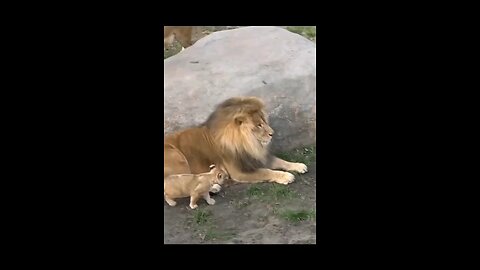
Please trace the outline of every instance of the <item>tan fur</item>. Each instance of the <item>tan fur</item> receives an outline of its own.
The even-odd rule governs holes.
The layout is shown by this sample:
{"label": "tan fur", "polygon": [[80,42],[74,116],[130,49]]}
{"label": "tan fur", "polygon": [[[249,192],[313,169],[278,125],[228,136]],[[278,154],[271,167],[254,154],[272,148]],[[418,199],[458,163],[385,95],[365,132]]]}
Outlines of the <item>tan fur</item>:
{"label": "tan fur", "polygon": [[210,172],[199,174],[178,174],[169,176],[164,179],[164,196],[167,203],[171,206],[177,205],[174,199],[178,198],[191,197],[190,206],[193,210],[198,207],[197,202],[200,197],[202,197],[211,205],[215,204],[215,200],[211,199],[209,193],[210,189],[216,184],[221,186],[228,177],[228,174],[222,169],[211,164],[210,168]]}
{"label": "tan fur", "polygon": [[181,44],[183,48],[186,48],[190,46],[194,43],[192,39],[192,35],[193,27],[191,26],[164,26],[164,49],[171,45],[174,41],[175,39]]}
{"label": "tan fur", "polygon": [[164,159],[164,178],[169,175],[188,172],[196,174],[208,171],[208,166],[213,163],[224,167],[233,181],[251,183],[268,181],[284,184],[288,184],[294,181],[294,175],[288,172],[273,169],[289,170],[304,173],[308,170],[303,163],[293,163],[280,159],[269,154],[269,145],[274,132],[268,123],[268,116],[265,111],[263,102],[255,97],[236,97],[227,100],[218,106],[205,123],[197,127],[191,128],[166,136],[164,142],[164,157],[170,156],[174,158]]}

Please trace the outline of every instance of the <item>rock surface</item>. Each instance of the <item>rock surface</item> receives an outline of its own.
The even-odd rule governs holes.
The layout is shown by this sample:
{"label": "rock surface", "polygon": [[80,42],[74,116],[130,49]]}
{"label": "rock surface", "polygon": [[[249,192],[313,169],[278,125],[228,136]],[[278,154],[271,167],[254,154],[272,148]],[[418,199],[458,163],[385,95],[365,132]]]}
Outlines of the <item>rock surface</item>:
{"label": "rock surface", "polygon": [[200,124],[205,121],[216,105],[229,98],[236,96],[257,96],[265,101],[270,118],[270,123],[275,132],[272,147],[272,151],[286,151],[300,146],[316,144],[316,44],[301,36],[278,27],[246,27],[230,30],[215,32],[199,40],[195,44],[176,55],[164,60],[165,79],[164,84],[164,134]]}

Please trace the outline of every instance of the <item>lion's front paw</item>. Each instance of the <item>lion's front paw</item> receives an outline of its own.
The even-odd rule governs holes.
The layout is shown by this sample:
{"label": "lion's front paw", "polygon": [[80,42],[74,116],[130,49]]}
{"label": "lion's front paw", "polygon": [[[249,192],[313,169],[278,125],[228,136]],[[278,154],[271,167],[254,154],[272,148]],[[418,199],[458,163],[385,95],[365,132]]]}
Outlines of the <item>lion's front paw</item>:
{"label": "lion's front paw", "polygon": [[273,181],[278,183],[281,184],[287,185],[293,182],[295,178],[296,177],[292,174],[288,172],[278,172],[280,173],[278,178],[274,179]]}
{"label": "lion's front paw", "polygon": [[191,204],[189,205],[191,209],[195,209],[199,206],[196,204]]}
{"label": "lion's front paw", "polygon": [[292,166],[291,171],[296,171],[294,172],[303,173],[301,174],[308,172],[308,169],[306,165],[302,163],[294,163]]}

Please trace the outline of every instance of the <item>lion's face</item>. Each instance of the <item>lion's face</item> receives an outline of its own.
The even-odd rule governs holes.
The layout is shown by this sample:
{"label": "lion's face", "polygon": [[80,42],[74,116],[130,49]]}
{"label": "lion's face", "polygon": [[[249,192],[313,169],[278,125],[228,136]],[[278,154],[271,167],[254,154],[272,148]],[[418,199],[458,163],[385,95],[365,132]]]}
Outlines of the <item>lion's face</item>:
{"label": "lion's face", "polygon": [[243,168],[250,167],[254,167],[258,164],[266,162],[271,141],[274,132],[268,123],[268,115],[265,111],[263,102],[259,99],[254,97],[236,97],[227,100],[217,106],[216,110],[209,117],[205,124],[208,129],[212,139],[224,157],[243,163]]}
{"label": "lion's face", "polygon": [[269,125],[266,120],[264,120],[261,116],[257,115],[253,115],[250,121],[249,128],[250,128],[253,135],[259,142],[262,146],[267,146],[270,144],[274,131]]}

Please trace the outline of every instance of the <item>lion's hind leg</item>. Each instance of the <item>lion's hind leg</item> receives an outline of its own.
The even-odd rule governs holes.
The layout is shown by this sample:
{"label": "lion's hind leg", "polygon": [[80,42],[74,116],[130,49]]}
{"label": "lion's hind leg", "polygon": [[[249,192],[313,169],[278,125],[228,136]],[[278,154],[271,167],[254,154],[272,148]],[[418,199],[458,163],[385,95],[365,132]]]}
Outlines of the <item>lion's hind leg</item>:
{"label": "lion's hind leg", "polygon": [[171,206],[176,206],[177,203],[172,199],[165,195],[164,194],[165,201]]}
{"label": "lion's hind leg", "polygon": [[172,145],[168,144],[164,144],[164,178],[170,175],[177,174],[187,174],[191,173],[190,167],[188,162],[186,158],[177,148]]}

